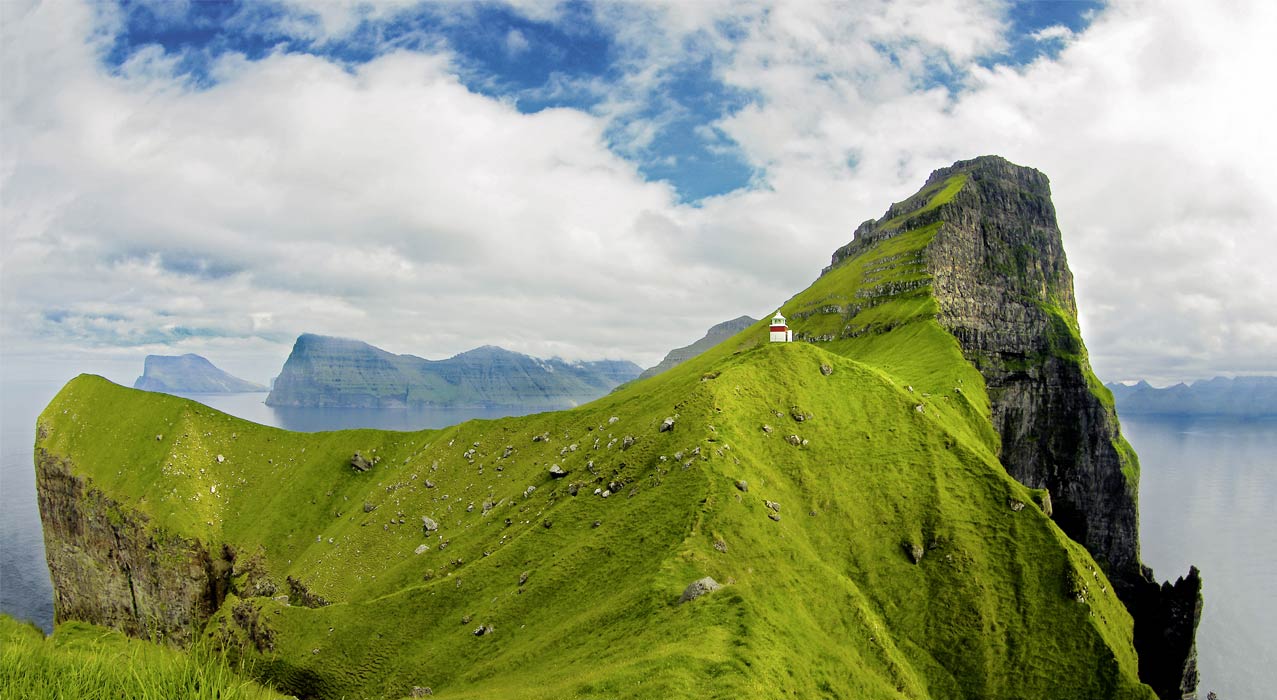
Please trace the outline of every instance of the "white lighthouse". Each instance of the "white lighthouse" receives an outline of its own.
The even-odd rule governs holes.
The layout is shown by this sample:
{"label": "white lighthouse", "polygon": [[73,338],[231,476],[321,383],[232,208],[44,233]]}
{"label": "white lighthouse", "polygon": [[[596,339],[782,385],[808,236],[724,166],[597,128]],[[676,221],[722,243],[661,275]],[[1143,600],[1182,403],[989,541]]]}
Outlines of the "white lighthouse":
{"label": "white lighthouse", "polygon": [[787,326],[785,317],[778,310],[771,321],[770,328],[770,338],[771,342],[791,342],[793,333]]}

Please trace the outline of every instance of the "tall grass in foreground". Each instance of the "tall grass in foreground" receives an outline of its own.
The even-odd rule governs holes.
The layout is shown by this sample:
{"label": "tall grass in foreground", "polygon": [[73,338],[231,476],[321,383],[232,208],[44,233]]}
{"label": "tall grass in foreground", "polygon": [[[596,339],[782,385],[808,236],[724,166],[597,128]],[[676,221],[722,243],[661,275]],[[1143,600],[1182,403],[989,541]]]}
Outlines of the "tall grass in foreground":
{"label": "tall grass in foreground", "polygon": [[273,700],[282,696],[236,674],[222,658],[209,652],[198,650],[188,653],[144,641],[129,638],[117,632],[78,622],[62,624],[49,639],[35,626],[0,614],[0,696],[7,700],[52,698],[72,700],[131,698],[161,700],[175,698],[233,700]]}

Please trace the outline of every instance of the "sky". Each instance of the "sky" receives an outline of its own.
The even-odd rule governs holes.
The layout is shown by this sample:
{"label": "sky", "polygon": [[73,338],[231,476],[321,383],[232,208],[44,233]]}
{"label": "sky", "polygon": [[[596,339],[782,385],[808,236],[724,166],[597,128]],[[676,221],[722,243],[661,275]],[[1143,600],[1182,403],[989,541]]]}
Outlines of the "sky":
{"label": "sky", "polygon": [[978,155],[995,153],[1048,174],[1074,277],[1083,334],[1098,376],[1109,382],[1145,378],[1159,385],[1220,375],[1277,373],[1277,143],[1273,135],[1276,4],[1262,0],[1073,2],[978,0],[810,2],[387,2],[280,0],[220,3],[0,1],[0,367],[4,378],[64,380],[86,370],[127,382],[140,373],[145,354],[199,353],[236,375],[263,382],[277,374],[298,333],[356,337],[388,350],[438,359],[487,343],[542,357],[632,359],[645,367],[729,317],[766,315],[812,282],[857,226],[918,189],[932,170]]}

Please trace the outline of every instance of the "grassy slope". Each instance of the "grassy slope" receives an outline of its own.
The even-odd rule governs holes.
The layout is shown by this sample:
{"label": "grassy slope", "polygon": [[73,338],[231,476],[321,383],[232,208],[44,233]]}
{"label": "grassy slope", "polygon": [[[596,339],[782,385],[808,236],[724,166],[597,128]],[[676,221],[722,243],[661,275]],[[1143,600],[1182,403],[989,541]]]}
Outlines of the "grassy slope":
{"label": "grassy slope", "polygon": [[[401,695],[417,684],[451,697],[975,697],[1152,697],[1137,681],[1130,618],[1087,553],[1065,537],[1000,466],[981,377],[933,318],[935,301],[917,289],[866,308],[851,324],[867,333],[821,345],[767,345],[762,322],[703,355],[578,409],[414,433],[355,431],[303,435],[252,425],[180,399],[132,392],[91,376],[72,381],[45,411],[45,447],[71,456],[96,485],[152,515],[156,523],[248,551],[263,545],[273,577],[296,576],[336,604],[315,610],[255,598],[278,635],[263,675],[296,691],[328,695]],[[809,335],[842,330],[823,306],[858,303],[857,289],[922,277],[912,258],[935,232],[925,229],[902,234],[837,267],[782,308]],[[691,604],[677,604],[684,585],[707,574],[728,586]],[[355,449],[382,457],[371,473],[355,474],[346,464]],[[422,533],[423,514],[441,523],[438,533]],[[905,553],[914,543],[926,549],[920,565]],[[556,462],[570,473],[552,481],[546,470]],[[766,499],[780,504],[780,521],[769,520]],[[678,416],[673,432],[657,432],[665,416]],[[624,482],[607,500],[591,492]],[[493,635],[472,636],[479,623],[496,627]],[[797,447],[784,440],[791,433],[809,441]],[[1016,513],[1009,501],[1031,504]]]}
{"label": "grassy slope", "polygon": [[237,675],[220,658],[188,654],[144,641],[129,638],[118,632],[78,622],[60,625],[52,637],[47,638],[33,625],[19,622],[6,615],[0,615],[0,690],[5,698],[64,698],[116,700],[126,698],[172,698],[240,700],[268,700],[282,696]]}

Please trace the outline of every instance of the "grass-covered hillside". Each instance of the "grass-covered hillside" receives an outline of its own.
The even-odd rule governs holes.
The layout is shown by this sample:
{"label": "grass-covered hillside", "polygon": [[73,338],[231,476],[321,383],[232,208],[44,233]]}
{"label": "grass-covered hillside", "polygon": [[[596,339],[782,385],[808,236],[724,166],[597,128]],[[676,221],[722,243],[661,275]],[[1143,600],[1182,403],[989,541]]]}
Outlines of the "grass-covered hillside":
{"label": "grass-covered hillside", "polygon": [[0,615],[0,695],[6,698],[29,700],[49,699],[108,700],[179,698],[189,700],[272,700],[281,696],[235,673],[227,664],[225,658],[201,652],[185,653],[145,641],[129,638],[119,632],[75,621],[61,625],[50,639],[34,625],[19,622],[6,615]]}
{"label": "grass-covered hillside", "polygon": [[[37,447],[98,489],[96,517],[138,522],[158,540],[195,537],[209,552],[233,553],[232,584],[199,638],[241,650],[259,677],[299,696],[398,697],[430,689],[438,697],[1150,698],[1153,692],[1138,683],[1131,619],[1095,562],[1042,512],[1047,499],[1012,480],[1001,466],[981,375],[963,359],[956,341],[937,324],[918,255],[935,231],[924,228],[893,236],[845,260],[781,308],[803,337],[834,336],[825,343],[768,344],[761,322],[695,359],[577,409],[413,433],[360,430],[304,435],[251,424],[181,399],[131,391],[90,375],[73,380],[43,412]],[[821,326],[834,306],[860,306],[851,317],[859,333]],[[688,603],[679,600],[687,585],[708,575],[723,587]],[[140,619],[153,615],[134,600]]]}

